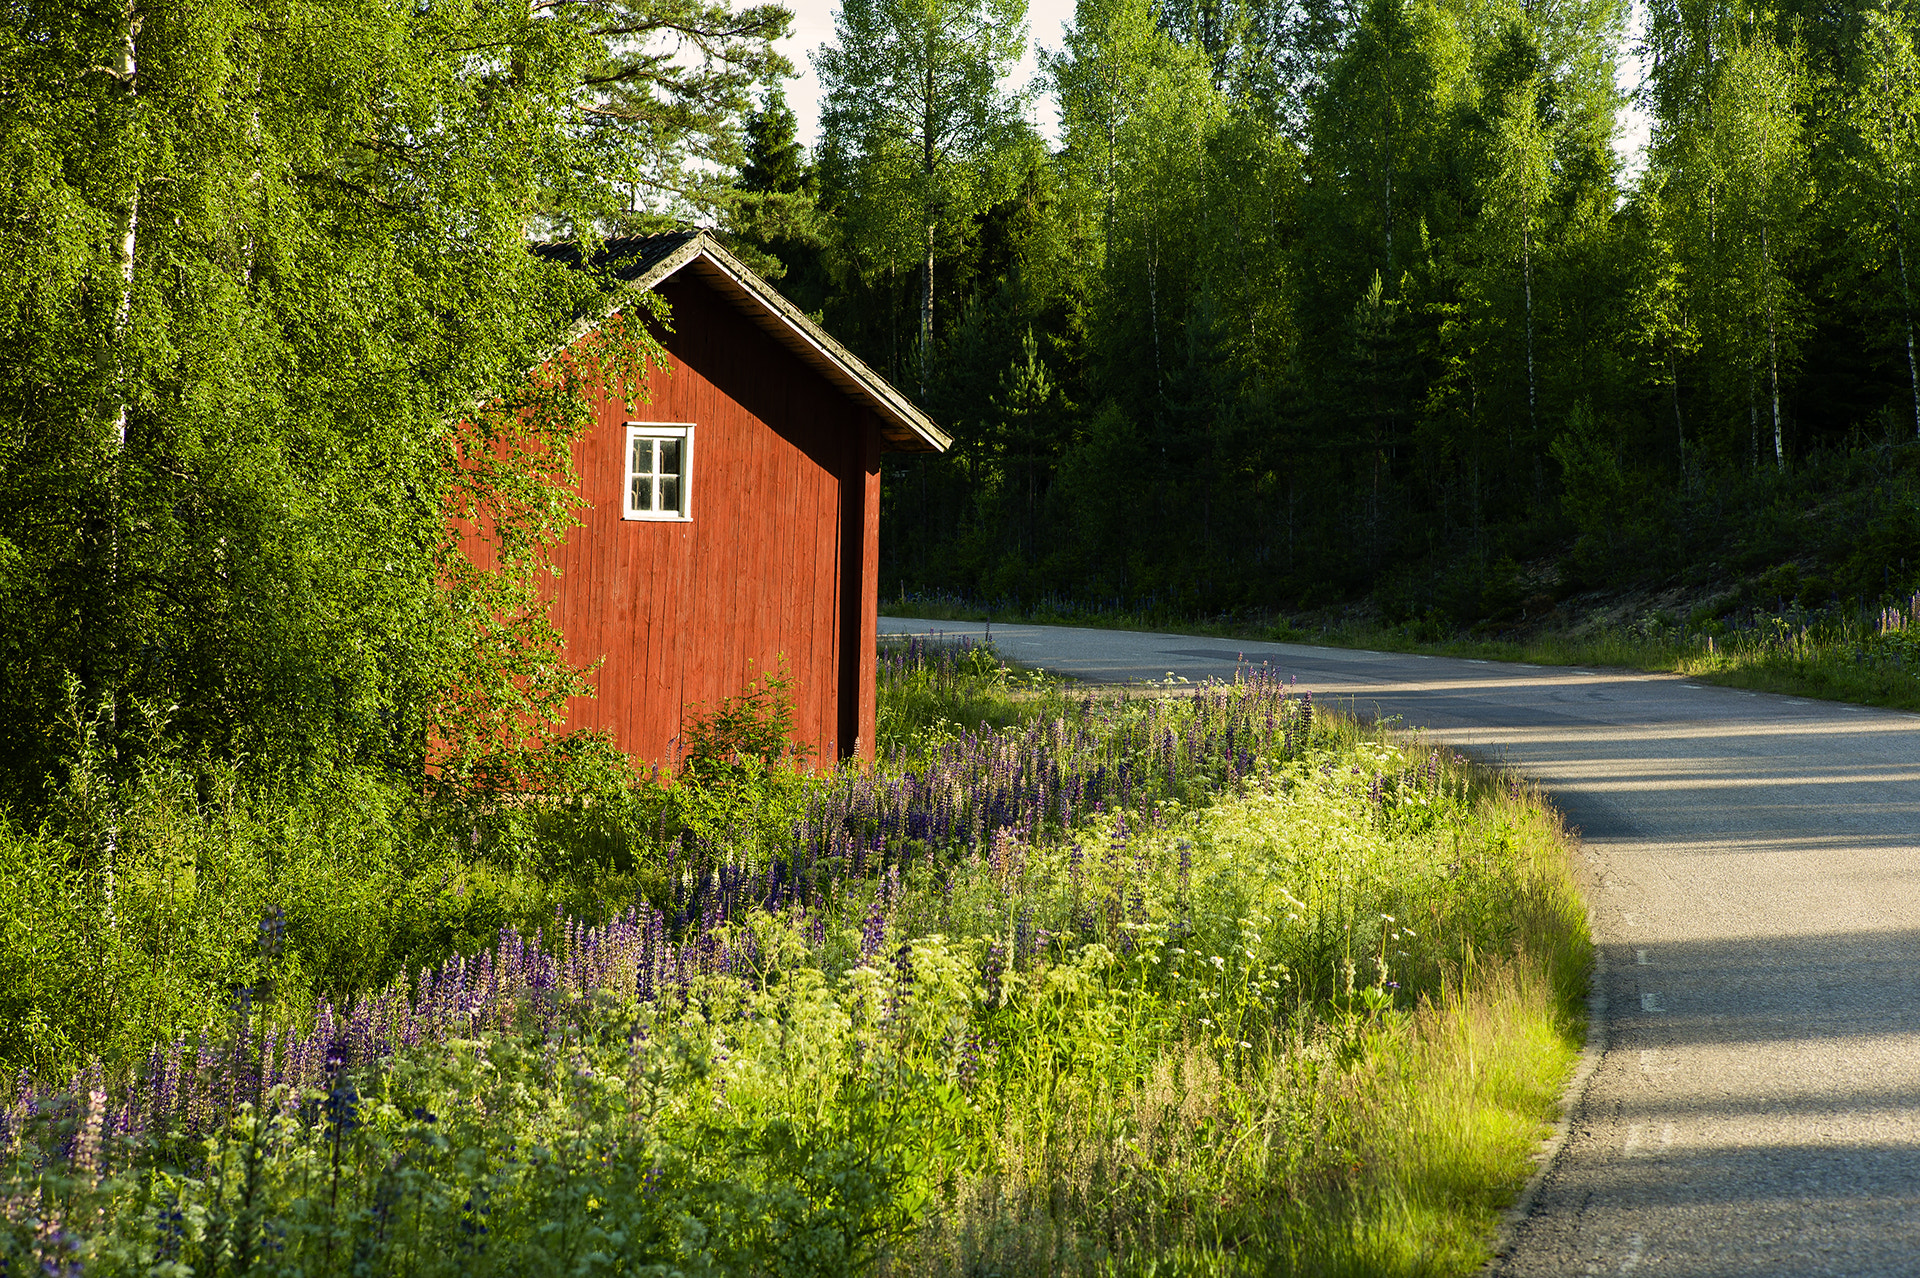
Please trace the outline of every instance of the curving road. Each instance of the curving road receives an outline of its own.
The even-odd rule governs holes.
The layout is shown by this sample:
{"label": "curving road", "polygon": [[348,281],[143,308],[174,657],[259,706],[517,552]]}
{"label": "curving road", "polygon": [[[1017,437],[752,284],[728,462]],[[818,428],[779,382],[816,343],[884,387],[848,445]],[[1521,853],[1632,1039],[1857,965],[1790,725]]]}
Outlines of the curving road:
{"label": "curving road", "polygon": [[[1228,676],[1243,653],[1366,715],[1396,716],[1435,742],[1505,761],[1544,784],[1582,834],[1585,885],[1601,954],[1592,1075],[1571,1116],[1569,1136],[1492,1272],[1501,1275],[1920,1275],[1920,716],[1690,684],[1673,676],[1529,666],[1154,634],[996,624],[992,640],[1007,657],[1095,681]],[[982,634],[980,624],[881,619],[881,633]]]}

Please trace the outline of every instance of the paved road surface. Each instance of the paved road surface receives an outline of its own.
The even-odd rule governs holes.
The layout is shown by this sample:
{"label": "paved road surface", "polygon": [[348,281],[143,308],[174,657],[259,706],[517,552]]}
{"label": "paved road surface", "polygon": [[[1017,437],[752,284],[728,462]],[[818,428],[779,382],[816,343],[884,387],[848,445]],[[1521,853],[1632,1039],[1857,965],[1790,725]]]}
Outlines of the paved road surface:
{"label": "paved road surface", "polygon": [[[992,639],[1007,657],[1095,680],[1229,675],[1241,653],[1370,714],[1397,715],[1436,741],[1509,761],[1546,785],[1583,834],[1584,871],[1596,938],[1602,946],[1605,1045],[1562,1150],[1498,1275],[1920,1275],[1920,758],[1920,716],[1693,685],[1677,677],[1502,664],[1179,636],[994,625]],[[881,619],[882,632],[982,633],[981,625]]]}

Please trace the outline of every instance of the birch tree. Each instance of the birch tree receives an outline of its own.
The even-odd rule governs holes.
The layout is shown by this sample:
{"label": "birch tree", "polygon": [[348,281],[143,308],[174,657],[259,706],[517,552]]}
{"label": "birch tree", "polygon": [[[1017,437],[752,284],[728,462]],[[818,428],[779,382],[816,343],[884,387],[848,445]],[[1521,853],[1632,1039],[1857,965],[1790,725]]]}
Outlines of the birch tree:
{"label": "birch tree", "polygon": [[1157,417],[1161,415],[1174,353],[1183,348],[1183,319],[1189,306],[1198,228],[1206,206],[1206,151],[1210,134],[1223,118],[1224,101],[1212,84],[1204,51],[1178,43],[1156,24],[1153,6],[1145,0],[1080,0],[1062,52],[1047,64],[1060,99],[1067,171],[1099,208],[1100,234],[1094,259],[1102,330],[1108,335],[1109,387]]}
{"label": "birch tree", "polygon": [[999,88],[1026,48],[1026,0],[845,0],[835,20],[836,42],[813,55],[825,94],[822,114],[823,158],[831,182],[847,195],[849,223],[891,253],[917,258],[920,269],[918,366],[923,397],[933,347],[936,253],[942,226],[961,226],[1009,190],[1018,175],[1014,160],[1024,134],[1025,97]]}
{"label": "birch tree", "polygon": [[[1712,126],[1705,155],[1718,209],[1715,241],[1721,266],[1719,298],[1725,320],[1736,335],[1756,393],[1763,380],[1767,393],[1775,468],[1785,470],[1783,367],[1793,361],[1804,324],[1804,301],[1791,273],[1805,236],[1804,213],[1808,198],[1807,149],[1800,114],[1805,86],[1803,69],[1794,53],[1758,31],[1735,45],[1728,55],[1711,99]],[[1758,404],[1750,408],[1753,435],[1751,455],[1757,466],[1760,434]]]}
{"label": "birch tree", "polygon": [[[1483,153],[1484,173],[1480,227],[1495,259],[1517,271],[1520,277],[1526,399],[1530,437],[1537,436],[1539,424],[1535,321],[1535,259],[1543,212],[1551,190],[1553,145],[1542,118],[1542,78],[1530,67],[1517,82],[1497,89],[1489,106]],[[1516,30],[1511,38],[1524,43],[1524,38]]]}
{"label": "birch tree", "polygon": [[1898,306],[1916,434],[1920,436],[1920,359],[1916,355],[1912,271],[1915,240],[1916,202],[1920,200],[1920,52],[1916,52],[1914,26],[1891,7],[1867,12],[1861,50],[1864,74],[1850,105],[1851,122],[1859,140],[1853,168],[1868,212],[1866,222],[1877,252],[1892,259],[1898,284]]}
{"label": "birch tree", "polygon": [[[602,345],[530,383],[525,374],[567,320],[605,298],[604,283],[528,252],[542,227],[594,234],[630,204],[630,192],[605,172],[614,87],[654,78],[652,117],[628,98],[630,133],[721,154],[734,121],[726,91],[638,56],[637,4],[420,5],[351,0],[316,8],[296,0],[19,0],[0,26],[0,153],[12,178],[0,200],[0,548],[0,780],[25,797],[58,771],[65,744],[50,735],[77,677],[77,709],[134,749],[118,710],[144,704],[167,718],[169,739],[202,758],[251,759],[286,776],[339,765],[391,768],[418,779],[430,740],[500,749],[552,723],[577,681],[538,602],[538,548],[569,525],[567,441],[584,420],[588,383],[635,374],[647,348],[634,330],[611,326]],[[477,517],[497,546],[500,571],[480,571],[447,533],[449,513]],[[775,65],[763,36],[784,23],[765,13],[737,51],[751,75]],[[662,13],[676,29],[720,22],[710,8]]]}

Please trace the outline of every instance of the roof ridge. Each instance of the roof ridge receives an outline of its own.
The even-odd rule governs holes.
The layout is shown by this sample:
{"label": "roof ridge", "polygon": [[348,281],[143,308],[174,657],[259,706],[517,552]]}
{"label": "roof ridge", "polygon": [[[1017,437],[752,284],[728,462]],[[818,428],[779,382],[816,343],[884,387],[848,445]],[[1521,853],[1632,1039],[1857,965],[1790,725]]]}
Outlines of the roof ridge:
{"label": "roof ridge", "polygon": [[[707,227],[607,240],[594,260],[607,263],[616,255],[616,245],[646,246],[614,271],[625,285],[602,315],[572,325],[559,348],[566,347],[619,310],[619,295],[629,289],[649,292],[677,272],[704,261],[721,277],[719,291],[751,314],[775,340],[844,390],[865,398],[883,421],[883,436],[904,451],[945,451],[953,441],[921,409],[768,282],[736,258]],[[577,241],[535,247],[543,256],[575,266],[584,261]]]}

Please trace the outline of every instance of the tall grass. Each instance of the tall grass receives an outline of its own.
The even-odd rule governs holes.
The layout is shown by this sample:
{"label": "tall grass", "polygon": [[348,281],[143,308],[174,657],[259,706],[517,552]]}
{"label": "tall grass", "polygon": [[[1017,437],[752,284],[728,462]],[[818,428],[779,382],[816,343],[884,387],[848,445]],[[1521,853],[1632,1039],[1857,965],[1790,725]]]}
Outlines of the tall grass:
{"label": "tall grass", "polygon": [[611,924],[564,918],[311,1022],[275,1021],[241,1002],[225,1035],[161,1052],[135,1076],[85,1070],[61,1091],[25,1095],[5,1113],[2,1253],[11,1267],[85,1263],[89,1272],[702,1273],[1466,1273],[1481,1261],[1496,1209],[1516,1188],[1576,1048],[1589,947],[1558,821],[1531,790],[1460,759],[1317,712],[1309,697],[1262,675],[1173,696],[1071,694],[1057,685],[1021,689],[990,654],[918,651],[884,665],[883,696],[921,716],[877,775],[844,774],[814,783],[784,846],[682,838],[639,879],[644,897]]}

